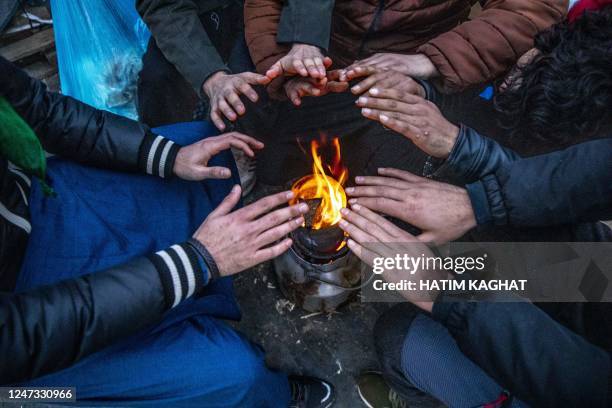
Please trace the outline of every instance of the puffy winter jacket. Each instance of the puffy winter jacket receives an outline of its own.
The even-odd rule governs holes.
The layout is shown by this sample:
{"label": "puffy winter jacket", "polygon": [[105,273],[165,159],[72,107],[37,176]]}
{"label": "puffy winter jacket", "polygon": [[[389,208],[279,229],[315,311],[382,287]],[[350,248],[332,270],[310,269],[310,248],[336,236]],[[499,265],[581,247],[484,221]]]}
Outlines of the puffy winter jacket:
{"label": "puffy winter jacket", "polygon": [[[243,35],[243,22],[242,13],[243,1],[239,0],[136,0],[136,7],[151,31],[156,43],[166,57],[190,83],[196,91],[200,92],[201,86],[210,75],[218,71],[230,71],[223,61],[229,56],[234,41],[223,41],[227,49],[219,49],[214,46],[202,20],[206,14],[226,8],[231,10],[232,20],[225,23],[219,21],[219,13],[213,13],[205,17],[214,24],[212,30],[219,31],[219,24],[229,24],[227,32],[233,32],[235,36]],[[300,0],[286,0],[282,12],[281,25],[279,29],[279,41],[288,44],[297,42],[311,44],[326,49],[329,38],[331,12],[333,0],[304,1]]]}
{"label": "puffy winter jacket", "polygon": [[[13,384],[68,367],[84,357],[157,322],[167,310],[195,293],[209,281],[210,277],[199,248],[187,242],[113,268],[17,295],[13,291],[31,229],[27,201],[32,180],[18,168],[0,156],[0,384]],[[0,56],[0,93],[32,128],[47,151],[89,165],[124,171],[138,171],[162,177],[170,177],[179,146],[167,139],[152,133],[139,123],[96,109],[68,97],[48,92],[42,83],[32,78]],[[181,288],[180,280],[194,283],[193,288]]]}
{"label": "puffy winter jacket", "polygon": [[[458,91],[497,77],[509,69],[521,55],[533,46],[533,39],[537,33],[562,20],[567,10],[567,0],[484,0],[482,13],[473,20],[468,20],[469,12],[477,0],[336,0],[333,13],[329,56],[334,60],[334,67],[341,68],[359,59],[381,52],[398,53],[422,53],[428,56],[442,75],[438,84],[446,92]],[[245,33],[249,50],[259,72],[263,72],[288,51],[288,47],[278,43],[276,39],[283,1],[279,0],[245,0]]]}

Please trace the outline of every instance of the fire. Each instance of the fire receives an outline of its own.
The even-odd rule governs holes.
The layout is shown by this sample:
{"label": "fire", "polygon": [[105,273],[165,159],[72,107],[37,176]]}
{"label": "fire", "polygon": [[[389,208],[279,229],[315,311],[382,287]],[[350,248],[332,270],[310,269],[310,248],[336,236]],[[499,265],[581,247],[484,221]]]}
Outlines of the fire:
{"label": "fire", "polygon": [[315,199],[321,199],[321,202],[317,209],[312,222],[312,229],[320,229],[332,226],[338,223],[341,219],[341,215],[340,210],[346,206],[347,200],[343,187],[348,177],[348,171],[342,164],[340,146],[338,138],[334,138],[331,143],[334,150],[333,159],[331,165],[324,165],[319,149],[325,145],[325,140],[321,144],[314,139],[311,143],[311,153],[313,160],[312,174],[301,178],[291,187],[295,195],[289,204],[294,204],[300,201]]}

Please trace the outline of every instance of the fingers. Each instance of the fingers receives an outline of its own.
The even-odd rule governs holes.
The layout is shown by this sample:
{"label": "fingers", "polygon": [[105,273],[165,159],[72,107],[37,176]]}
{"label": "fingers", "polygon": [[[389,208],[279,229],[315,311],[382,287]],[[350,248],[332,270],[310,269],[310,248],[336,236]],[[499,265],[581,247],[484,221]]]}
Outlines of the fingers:
{"label": "fingers", "polygon": [[432,243],[438,245],[438,244],[442,244],[438,238],[437,234],[436,234],[432,232],[425,232],[420,235],[416,237],[419,241],[427,244]]}
{"label": "fingers", "polygon": [[210,115],[211,119],[217,128],[222,131],[225,130],[225,126],[226,127],[224,122],[219,114],[218,110],[216,108],[212,108],[211,110],[211,114]]}
{"label": "fingers", "polygon": [[290,238],[287,238],[275,245],[267,248],[262,249],[256,252],[254,258],[257,264],[264,262],[277,257],[281,255],[288,250],[291,246],[293,242]]}
{"label": "fingers", "polygon": [[220,98],[217,102],[218,109],[222,112],[225,117],[231,121],[235,121],[237,119],[237,115],[224,98]]}
{"label": "fingers", "polygon": [[369,209],[358,204],[351,205],[351,208],[354,212],[362,216],[370,221],[375,223],[396,241],[400,238],[402,242],[413,242],[417,239],[408,232],[398,227],[390,221]]}
{"label": "fingers", "polygon": [[378,173],[383,176],[393,177],[404,180],[410,183],[416,183],[429,182],[432,180],[422,177],[418,176],[410,172],[392,168],[379,168]]}
{"label": "fingers", "polygon": [[386,198],[398,201],[402,201],[406,197],[406,193],[404,190],[392,187],[384,186],[371,186],[363,186],[349,187],[345,189],[347,194],[352,197],[379,197]]}
{"label": "fingers", "polygon": [[230,136],[241,140],[247,143],[248,144],[253,148],[258,149],[258,150],[263,148],[264,147],[264,143],[252,137],[242,133],[238,132],[231,132],[223,136]]}
{"label": "fingers", "polygon": [[266,73],[266,77],[270,80],[272,80],[283,75],[283,68],[280,60],[279,60],[270,67]]}
{"label": "fingers", "polygon": [[301,226],[302,226],[304,222],[304,218],[300,216],[300,217],[290,220],[282,224],[270,229],[266,231],[260,235],[257,242],[260,247],[263,247],[275,242],[284,237]]}
{"label": "fingers", "polygon": [[358,213],[345,208],[344,207],[341,211],[343,219],[349,223],[354,225],[362,231],[366,231],[378,241],[383,243],[391,241],[394,238],[382,228],[380,221],[383,217],[371,217],[371,219],[366,218]]}
{"label": "fingers", "polygon": [[359,185],[382,186],[392,187],[398,189],[405,189],[411,185],[407,183],[404,180],[390,177],[370,176],[355,176],[355,182]]}
{"label": "fingers", "polygon": [[357,198],[353,198],[348,201],[353,206],[358,204],[371,210],[391,216],[396,218],[403,219],[404,209],[403,211],[404,203],[392,199],[380,197],[361,197]]}
{"label": "fingers", "polygon": [[[357,100],[356,104],[363,108],[377,109],[383,111],[396,112],[403,113],[408,115],[417,116],[422,112],[422,107],[417,103],[408,103],[404,102],[404,99],[396,98],[398,99],[386,99],[378,97],[371,97],[372,91],[377,88],[374,88],[369,91],[369,96],[362,96]],[[405,96],[417,98],[422,101],[424,99],[405,93]]]}
{"label": "fingers", "polygon": [[200,173],[201,177],[204,179],[227,179],[231,177],[231,173],[230,169],[223,167],[202,167]]}
{"label": "fingers", "polygon": [[376,257],[379,255],[371,251],[352,239],[348,239],[347,244],[350,250],[361,260],[368,265],[372,266]]}
{"label": "fingers", "polygon": [[387,74],[385,73],[376,73],[371,75],[351,88],[351,92],[356,95],[365,92],[371,88],[376,85],[383,86],[382,81],[386,78]]}
{"label": "fingers", "polygon": [[227,214],[231,212],[234,207],[239,203],[241,196],[242,191],[240,185],[235,185],[230,192],[219,205],[217,208],[210,213],[209,217],[213,217],[222,216]]}
{"label": "fingers", "polygon": [[299,75],[303,77],[307,77],[309,75],[307,69],[302,60],[298,59],[293,59],[291,63],[293,68]]}
{"label": "fingers", "polygon": [[369,93],[371,95],[378,98],[399,100],[405,103],[410,104],[416,104],[421,103],[426,100],[420,96],[402,90],[385,88],[380,88],[372,88]]}
{"label": "fingers", "polygon": [[362,245],[367,244],[381,243],[381,240],[376,237],[368,232],[363,230],[355,224],[345,219],[342,219],[339,224],[340,228],[344,231],[353,239]]}
{"label": "fingers", "polygon": [[336,93],[340,93],[344,92],[348,90],[349,86],[348,82],[344,82],[332,81],[327,83],[327,90],[330,92]]}
{"label": "fingers", "polygon": [[[246,108],[240,99],[238,93],[234,90],[226,92],[225,99],[232,108],[233,112],[237,112],[241,117],[246,112]],[[234,120],[236,119],[231,119],[228,117],[229,120]]]}
{"label": "fingers", "polygon": [[279,209],[269,213],[254,222],[254,231],[258,233],[275,227],[293,218],[300,217],[308,212],[309,208],[307,204],[303,203]]}
{"label": "fingers", "polygon": [[359,65],[349,68],[351,69],[346,70],[346,80],[349,81],[362,77],[369,76],[375,74],[377,71],[376,67],[369,65]]}
{"label": "fingers", "polygon": [[237,211],[243,217],[249,220],[253,220],[263,214],[267,213],[278,206],[286,204],[295,195],[290,191],[283,192],[268,196],[261,199]]}
{"label": "fingers", "polygon": [[243,94],[250,100],[253,102],[257,102],[259,98],[257,93],[248,82],[244,81],[238,85],[238,90]]}
{"label": "fingers", "polygon": [[[319,58],[315,58],[317,59],[319,63],[317,64],[314,59],[312,59],[308,58],[303,61],[303,63],[306,68],[308,72],[308,75],[312,78],[321,78],[325,76],[324,71],[325,71],[322,62],[323,61]],[[323,69],[323,75],[321,72],[319,68]]]}

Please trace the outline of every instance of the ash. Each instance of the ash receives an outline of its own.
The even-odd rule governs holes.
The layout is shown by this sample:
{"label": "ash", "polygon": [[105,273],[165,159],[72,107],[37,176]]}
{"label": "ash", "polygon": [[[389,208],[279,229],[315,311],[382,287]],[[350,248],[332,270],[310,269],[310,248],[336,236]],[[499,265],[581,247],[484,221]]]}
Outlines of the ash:
{"label": "ash", "polygon": [[[379,369],[374,347],[372,330],[378,316],[391,306],[383,303],[361,303],[358,299],[330,314],[322,313],[309,313],[285,299],[278,288],[271,261],[240,274],[235,279],[235,288],[237,297],[243,311],[243,320],[233,325],[236,329],[244,333],[253,341],[263,346],[266,351],[269,366],[280,369],[284,372],[316,376],[332,381],[337,388],[337,407],[358,407],[365,406],[361,401],[357,392],[355,379],[364,369]],[[441,403],[415,390],[414,395],[407,402],[411,408],[425,408],[442,407]],[[282,189],[258,184],[244,202],[249,203],[263,196],[281,191]]]}

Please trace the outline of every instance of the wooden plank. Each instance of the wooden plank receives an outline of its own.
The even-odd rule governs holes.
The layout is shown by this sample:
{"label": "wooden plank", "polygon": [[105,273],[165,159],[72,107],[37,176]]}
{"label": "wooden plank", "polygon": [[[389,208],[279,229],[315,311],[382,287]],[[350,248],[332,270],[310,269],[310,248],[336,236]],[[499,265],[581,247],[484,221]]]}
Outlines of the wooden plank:
{"label": "wooden plank", "polygon": [[54,36],[53,29],[48,29],[34,34],[31,36],[24,39],[0,48],[0,55],[12,62],[14,62],[42,51],[44,51],[54,46]]}
{"label": "wooden plank", "polygon": [[38,61],[24,68],[25,71],[31,76],[38,79],[46,79],[52,76],[57,73],[57,68],[45,61]]}

